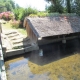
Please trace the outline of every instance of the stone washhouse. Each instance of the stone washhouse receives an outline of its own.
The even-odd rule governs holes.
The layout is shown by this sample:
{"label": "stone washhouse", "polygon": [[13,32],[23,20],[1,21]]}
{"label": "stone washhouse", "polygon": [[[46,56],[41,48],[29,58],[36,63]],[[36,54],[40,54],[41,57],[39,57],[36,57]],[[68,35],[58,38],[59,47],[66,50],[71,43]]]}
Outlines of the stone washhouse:
{"label": "stone washhouse", "polygon": [[26,29],[27,33],[27,37],[31,39],[30,40],[33,42],[31,43],[37,43],[39,45],[47,44],[53,42],[62,41],[62,43],[66,43],[67,40],[77,38],[80,36],[80,17],[76,15],[72,16],[62,16],[48,17],[26,17],[24,21],[24,26]]}

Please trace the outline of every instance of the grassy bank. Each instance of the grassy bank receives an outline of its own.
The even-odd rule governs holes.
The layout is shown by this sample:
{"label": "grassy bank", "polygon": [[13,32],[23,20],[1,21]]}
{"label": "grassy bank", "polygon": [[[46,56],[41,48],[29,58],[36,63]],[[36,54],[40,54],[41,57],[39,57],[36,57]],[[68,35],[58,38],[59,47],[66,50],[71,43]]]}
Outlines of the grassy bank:
{"label": "grassy bank", "polygon": [[17,27],[13,28],[12,25],[9,23],[11,22],[7,22],[4,24],[2,24],[2,29],[5,30],[10,30],[14,29],[15,30],[19,30],[17,31],[24,35],[27,36],[26,29],[24,28],[15,28]]}

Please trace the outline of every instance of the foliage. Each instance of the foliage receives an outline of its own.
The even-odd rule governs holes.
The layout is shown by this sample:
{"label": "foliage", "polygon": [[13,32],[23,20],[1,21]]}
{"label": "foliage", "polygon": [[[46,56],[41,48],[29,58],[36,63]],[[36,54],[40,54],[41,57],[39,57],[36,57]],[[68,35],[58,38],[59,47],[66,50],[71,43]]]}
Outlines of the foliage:
{"label": "foliage", "polygon": [[15,20],[10,22],[12,28],[19,28],[20,21],[17,21]]}
{"label": "foliage", "polygon": [[80,9],[79,10],[80,6],[80,4],[79,6],[80,2],[79,4],[80,0],[45,0],[45,1],[53,3],[51,4],[52,5],[47,8],[48,12],[53,12],[66,13],[75,13],[79,11]]}
{"label": "foliage", "polygon": [[44,12],[39,12],[36,14],[30,14],[29,17],[45,17],[49,14],[48,13]]}
{"label": "foliage", "polygon": [[39,12],[37,13],[38,17],[46,17],[47,15],[47,13],[43,12]]}
{"label": "foliage", "polygon": [[31,9],[33,8],[29,7],[25,9],[20,7],[21,8],[18,8],[14,9],[14,12],[16,20],[24,20],[25,17],[30,15],[31,14],[37,14],[38,11],[35,9]]}
{"label": "foliage", "polygon": [[30,14],[29,17],[47,17],[58,16],[61,14],[57,13],[51,13],[43,12],[39,12],[36,14]]}
{"label": "foliage", "polygon": [[43,12],[39,12],[36,14],[30,14],[29,17],[46,17],[57,16],[60,14],[58,13],[51,13]]}
{"label": "foliage", "polygon": [[15,3],[13,0],[8,0],[8,1],[11,5],[14,10],[16,8]]}
{"label": "foliage", "polygon": [[23,22],[25,17],[30,15],[31,14],[37,14],[38,11],[37,10],[30,7],[29,7],[25,9],[20,7],[15,9],[14,10],[15,18],[16,20],[20,20],[22,23],[21,25],[20,23],[20,27],[24,26],[23,25]]}
{"label": "foliage", "polygon": [[7,3],[6,1],[5,6],[8,12],[9,11],[13,11],[12,5],[8,2]]}
{"label": "foliage", "polygon": [[[16,20],[20,20],[20,25],[19,22],[15,21],[11,22],[12,26],[12,27],[16,27],[16,28],[24,26],[23,25],[23,21],[26,16],[34,17],[38,17],[36,16],[40,17],[44,17],[48,15],[48,13],[44,12],[38,12],[37,10],[30,7],[26,8],[26,9],[21,7],[17,4],[14,4],[16,3],[12,0],[0,0],[0,4],[3,6],[5,6],[5,7],[1,9],[5,9],[1,11],[5,11],[12,11],[14,13],[15,17]],[[1,13],[0,18],[3,18],[7,20],[12,19],[14,18],[13,14],[8,14],[5,12],[4,13],[4,15],[2,15]]]}
{"label": "foliage", "polygon": [[13,0],[0,0],[0,6],[2,6],[4,7],[0,9],[0,12],[9,11],[13,11],[14,8],[15,10],[15,4]]}
{"label": "foliage", "polygon": [[46,17],[48,13],[40,12],[36,13],[38,14],[30,14],[29,17]]}
{"label": "foliage", "polygon": [[[44,12],[46,13],[42,12],[37,13],[39,14],[33,15],[35,14],[30,14],[29,17],[47,17],[60,16],[74,16],[78,14],[75,13],[63,13],[61,14],[57,12],[58,13],[54,12],[56,13],[50,13]],[[41,14],[40,15],[40,13],[41,13]]]}
{"label": "foliage", "polygon": [[80,17],[80,0],[76,0],[75,3],[75,11]]}
{"label": "foliage", "polygon": [[0,13],[0,19],[8,20],[13,19],[14,15],[13,13],[8,11],[9,12],[4,12]]}
{"label": "foliage", "polygon": [[[63,13],[64,11],[63,7],[58,5],[58,6],[55,7],[55,6],[51,4],[49,7],[48,5],[46,9],[49,13],[56,12]],[[58,8],[56,10],[56,7],[60,7]]]}
{"label": "foliage", "polygon": [[25,9],[26,16],[29,16],[31,14],[37,14],[38,11],[37,10],[30,7],[29,7]]}
{"label": "foliage", "polygon": [[59,16],[61,14],[57,13],[48,13],[47,15],[48,17]]}
{"label": "foliage", "polygon": [[[10,14],[4,13],[4,15],[0,14],[0,18],[3,18],[7,20],[12,19],[16,18],[14,19],[19,20],[20,20],[21,24],[18,25],[21,27],[23,26],[23,21],[26,16],[35,17],[41,17],[50,16],[54,16],[55,14],[55,16],[60,13],[62,14],[63,13],[76,13],[80,15],[80,0],[46,0],[44,1],[51,2],[51,5],[46,7],[46,12],[37,12],[39,11],[35,9],[30,7],[24,8],[20,7],[18,4],[14,4],[16,3],[12,0],[0,0],[0,6],[6,6],[2,8],[0,8],[0,12],[3,12],[10,11],[14,13],[14,15],[12,14]],[[13,16],[15,15],[15,17]]]}
{"label": "foliage", "polygon": [[56,12],[63,13],[63,8],[61,4],[61,0],[53,0],[55,1],[51,0],[53,1],[50,0],[45,0],[49,2],[50,1],[52,2],[52,4],[46,8],[49,13]]}
{"label": "foliage", "polygon": [[[16,26],[14,29],[11,24],[12,20],[11,20],[9,21],[8,21],[4,24],[2,24],[3,28],[3,29],[8,30],[16,29]],[[27,36],[26,30],[22,28],[17,28],[18,32],[19,32],[25,36]]]}
{"label": "foliage", "polygon": [[66,0],[67,2],[67,12],[70,13],[71,13],[71,7],[70,0]]}
{"label": "foliage", "polygon": [[30,14],[29,17],[38,17],[38,15],[36,14]]}
{"label": "foliage", "polygon": [[16,20],[20,20],[23,14],[24,10],[24,8],[18,8],[14,9],[15,18]]}
{"label": "foliage", "polygon": [[6,5],[1,3],[0,2],[0,6],[3,8],[0,8],[0,13],[8,10],[4,7]]}

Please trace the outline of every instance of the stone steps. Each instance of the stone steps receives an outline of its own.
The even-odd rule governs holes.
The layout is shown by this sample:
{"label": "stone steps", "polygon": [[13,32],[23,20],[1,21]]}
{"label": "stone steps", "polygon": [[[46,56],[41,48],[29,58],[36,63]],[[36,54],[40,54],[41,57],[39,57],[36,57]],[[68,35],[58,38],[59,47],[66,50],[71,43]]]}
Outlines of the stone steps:
{"label": "stone steps", "polygon": [[21,39],[16,40],[12,40],[13,45],[15,43],[19,43],[23,41],[23,39],[19,38]]}
{"label": "stone steps", "polygon": [[10,38],[15,36],[19,36],[20,35],[16,33],[14,34],[6,35]]}
{"label": "stone steps", "polygon": [[25,37],[24,39],[24,36],[19,33],[20,32],[14,31],[10,31],[8,32],[3,34],[2,37],[2,45],[5,46],[6,50],[5,48],[6,52],[5,50],[5,55],[3,56],[7,57],[20,54],[22,53],[22,54],[26,52],[28,52],[34,50],[39,49],[38,45],[33,43],[32,43],[30,39]]}

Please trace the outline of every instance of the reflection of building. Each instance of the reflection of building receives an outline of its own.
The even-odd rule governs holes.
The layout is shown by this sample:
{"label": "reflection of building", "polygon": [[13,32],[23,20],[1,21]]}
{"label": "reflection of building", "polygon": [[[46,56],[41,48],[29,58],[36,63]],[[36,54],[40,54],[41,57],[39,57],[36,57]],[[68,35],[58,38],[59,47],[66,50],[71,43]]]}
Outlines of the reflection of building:
{"label": "reflection of building", "polygon": [[43,44],[52,42],[57,41],[63,41],[61,42],[66,43],[66,40],[75,38],[79,36],[80,32],[80,17],[78,16],[59,16],[55,17],[44,17],[38,18],[40,17],[32,18],[25,18],[24,22],[24,26],[26,27],[27,34],[30,39],[31,39],[33,43],[37,43],[36,42],[39,44]]}

